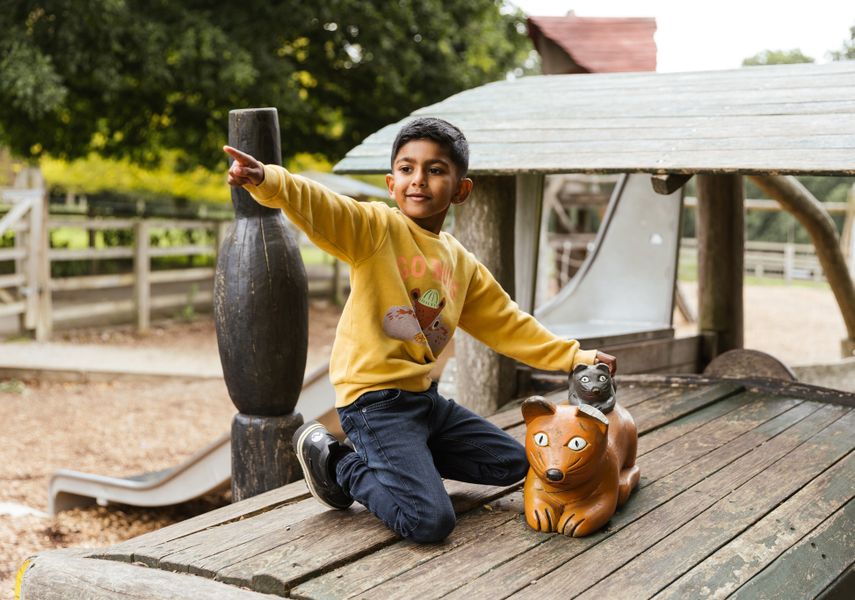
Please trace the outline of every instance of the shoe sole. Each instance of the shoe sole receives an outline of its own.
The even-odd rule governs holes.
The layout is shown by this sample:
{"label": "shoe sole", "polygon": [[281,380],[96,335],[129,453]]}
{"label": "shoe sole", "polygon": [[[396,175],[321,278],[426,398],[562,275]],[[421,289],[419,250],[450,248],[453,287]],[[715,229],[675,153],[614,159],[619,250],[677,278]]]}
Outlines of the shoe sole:
{"label": "shoe sole", "polygon": [[305,440],[311,433],[319,429],[326,429],[319,423],[314,423],[301,432],[294,447],[295,453],[302,469],[304,476],[304,480],[311,494],[317,501],[331,509],[338,510],[345,510],[341,507],[335,506],[323,500],[314,487],[312,483],[311,477],[307,476],[310,471],[308,465],[303,456],[302,447]]}

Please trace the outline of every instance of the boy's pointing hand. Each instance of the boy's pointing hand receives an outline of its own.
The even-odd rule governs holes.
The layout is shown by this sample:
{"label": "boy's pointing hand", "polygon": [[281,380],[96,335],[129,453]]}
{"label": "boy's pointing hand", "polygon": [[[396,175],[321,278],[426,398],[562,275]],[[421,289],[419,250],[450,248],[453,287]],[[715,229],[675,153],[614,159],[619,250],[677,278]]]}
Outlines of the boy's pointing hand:
{"label": "boy's pointing hand", "polygon": [[234,159],[229,169],[227,180],[229,184],[233,186],[242,186],[248,183],[255,185],[260,185],[264,179],[263,164],[250,155],[230,146],[227,145],[222,148],[226,153]]}

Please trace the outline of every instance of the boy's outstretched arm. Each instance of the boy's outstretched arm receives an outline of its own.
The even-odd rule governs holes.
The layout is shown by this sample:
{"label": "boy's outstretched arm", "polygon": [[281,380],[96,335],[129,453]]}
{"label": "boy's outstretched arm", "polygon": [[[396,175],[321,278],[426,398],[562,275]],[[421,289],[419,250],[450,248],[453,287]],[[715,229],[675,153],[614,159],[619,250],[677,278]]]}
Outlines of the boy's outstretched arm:
{"label": "boy's outstretched arm", "polygon": [[246,184],[260,185],[264,179],[264,169],[262,164],[252,156],[230,146],[226,145],[222,149],[235,160],[230,167],[228,173],[228,184],[234,186],[242,186]]}

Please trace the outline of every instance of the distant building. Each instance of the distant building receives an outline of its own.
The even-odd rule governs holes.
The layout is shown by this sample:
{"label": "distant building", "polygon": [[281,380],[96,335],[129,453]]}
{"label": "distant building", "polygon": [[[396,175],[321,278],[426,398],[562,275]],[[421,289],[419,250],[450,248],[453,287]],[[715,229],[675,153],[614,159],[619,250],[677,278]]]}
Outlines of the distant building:
{"label": "distant building", "polygon": [[529,34],[542,60],[543,74],[558,74],[651,71],[655,71],[657,52],[654,36],[656,29],[656,18],[635,18],[578,17],[571,11],[566,17],[528,17]]}

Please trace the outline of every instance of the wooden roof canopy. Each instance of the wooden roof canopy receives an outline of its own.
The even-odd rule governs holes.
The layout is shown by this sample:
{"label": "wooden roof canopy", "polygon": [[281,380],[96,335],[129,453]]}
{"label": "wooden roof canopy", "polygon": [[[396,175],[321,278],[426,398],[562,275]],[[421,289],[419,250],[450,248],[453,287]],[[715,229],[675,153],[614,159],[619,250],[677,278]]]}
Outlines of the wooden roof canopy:
{"label": "wooden roof canopy", "polygon": [[443,117],[461,128],[470,143],[470,175],[571,172],[608,173],[626,172],[855,175],[855,60],[822,65],[810,64],[742,68],[734,70],[679,73],[631,73],[536,76],[492,83],[456,94],[436,104],[415,111],[410,117],[377,131],[348,153],[334,168],[339,173],[388,173],[392,141],[402,125],[415,116]]}

